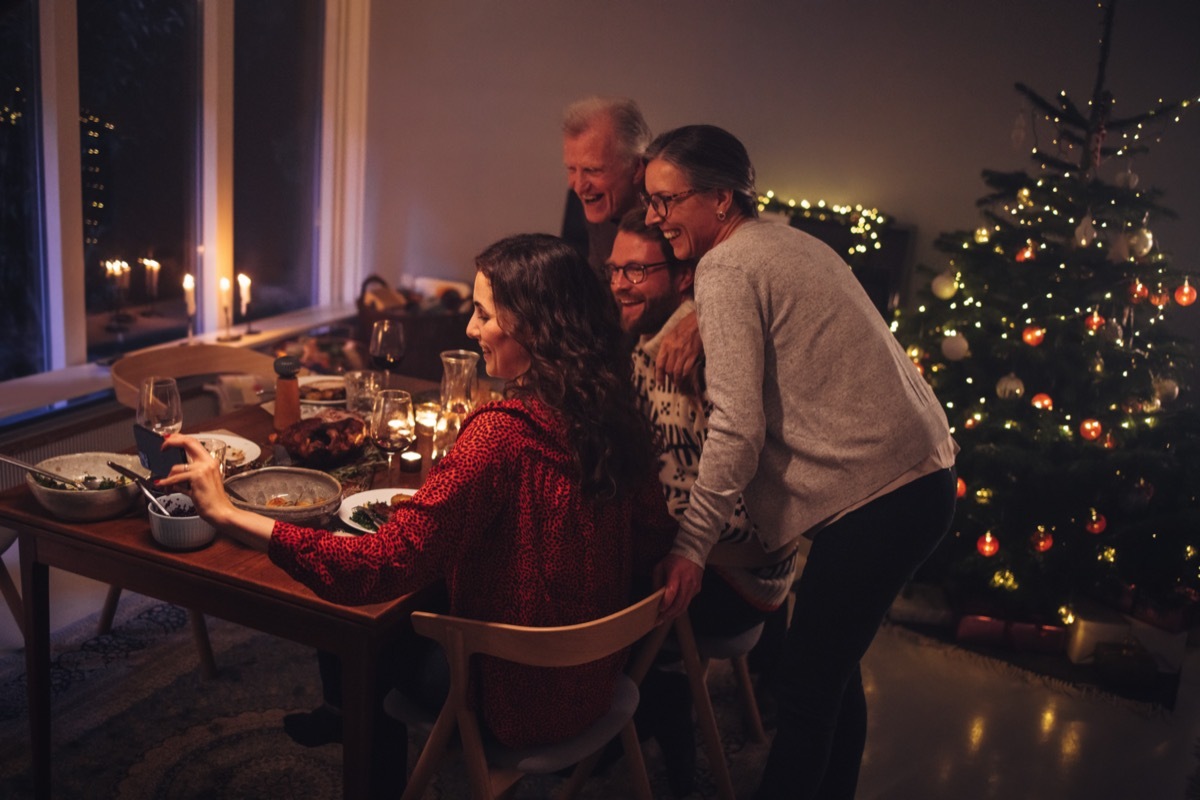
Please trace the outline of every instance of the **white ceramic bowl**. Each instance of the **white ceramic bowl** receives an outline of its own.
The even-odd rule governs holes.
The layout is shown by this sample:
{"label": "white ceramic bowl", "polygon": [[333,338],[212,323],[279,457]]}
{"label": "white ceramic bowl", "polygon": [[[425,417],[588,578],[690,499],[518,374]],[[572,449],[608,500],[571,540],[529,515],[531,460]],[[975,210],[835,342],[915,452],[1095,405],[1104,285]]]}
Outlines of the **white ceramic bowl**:
{"label": "white ceramic bowl", "polygon": [[279,520],[302,526],[319,527],[326,525],[340,507],[342,489],[339,481],[328,474],[314,470],[295,467],[267,467],[238,474],[226,480],[226,486],[244,497],[245,502],[232,498],[233,505]]}
{"label": "white ceramic bowl", "polygon": [[[150,524],[152,535],[156,542],[168,549],[177,550],[194,550],[205,546],[212,542],[215,536],[215,529],[203,519],[195,514],[194,504],[188,495],[180,493],[161,496],[159,500],[173,515],[165,517],[152,503],[148,503]],[[186,514],[181,517],[174,514]]]}
{"label": "white ceramic bowl", "polygon": [[89,452],[51,457],[40,462],[36,465],[65,477],[81,480],[88,476],[111,479],[122,483],[114,488],[85,490],[49,488],[30,473],[26,473],[26,483],[36,500],[49,512],[62,520],[84,522],[113,518],[127,512],[141,494],[136,484],[123,477],[107,466],[106,462],[113,461],[144,475],[148,474],[135,455],[99,452]]}

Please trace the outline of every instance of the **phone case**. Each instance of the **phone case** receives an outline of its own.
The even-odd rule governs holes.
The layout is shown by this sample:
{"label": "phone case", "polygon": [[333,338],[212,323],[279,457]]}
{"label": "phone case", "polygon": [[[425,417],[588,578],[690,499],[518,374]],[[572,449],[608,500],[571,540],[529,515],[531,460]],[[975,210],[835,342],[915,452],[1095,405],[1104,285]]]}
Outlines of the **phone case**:
{"label": "phone case", "polygon": [[152,478],[161,478],[166,476],[174,465],[187,463],[186,453],[182,449],[173,447],[163,450],[164,437],[156,432],[135,423],[134,428],[134,435],[140,459],[142,466],[150,470]]}

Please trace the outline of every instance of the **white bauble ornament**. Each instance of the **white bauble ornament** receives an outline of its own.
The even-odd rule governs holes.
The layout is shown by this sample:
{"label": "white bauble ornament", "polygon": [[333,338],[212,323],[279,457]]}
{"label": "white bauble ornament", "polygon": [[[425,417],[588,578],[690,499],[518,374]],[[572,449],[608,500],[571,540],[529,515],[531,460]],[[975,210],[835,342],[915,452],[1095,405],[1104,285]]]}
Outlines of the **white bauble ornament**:
{"label": "white bauble ornament", "polygon": [[1124,172],[1118,173],[1115,178],[1115,182],[1118,187],[1129,189],[1135,189],[1139,182],[1139,176],[1128,169]]}
{"label": "white bauble ornament", "polygon": [[951,361],[957,361],[962,359],[969,355],[969,345],[966,339],[960,334],[954,333],[948,335],[942,340],[941,349],[944,357]]}
{"label": "white bauble ornament", "polygon": [[1131,253],[1137,258],[1145,257],[1153,248],[1154,244],[1154,240],[1152,232],[1145,228],[1143,228],[1129,235],[1129,245]]}
{"label": "white bauble ornament", "polygon": [[938,275],[931,281],[931,290],[936,297],[942,300],[948,300],[954,296],[957,291],[958,287],[955,275],[949,271]]}
{"label": "white bauble ornament", "polygon": [[1178,398],[1179,392],[1179,388],[1178,384],[1174,379],[1168,378],[1155,378],[1152,383],[1154,393],[1157,399],[1162,403],[1171,402]]}
{"label": "white bauble ornament", "polygon": [[997,380],[996,389],[997,396],[1003,399],[1018,399],[1023,396],[1025,389],[1023,382],[1016,374],[1011,372]]}
{"label": "white bauble ornament", "polygon": [[1076,228],[1074,234],[1074,241],[1076,246],[1081,247],[1088,247],[1096,240],[1097,234],[1092,217],[1089,212]]}

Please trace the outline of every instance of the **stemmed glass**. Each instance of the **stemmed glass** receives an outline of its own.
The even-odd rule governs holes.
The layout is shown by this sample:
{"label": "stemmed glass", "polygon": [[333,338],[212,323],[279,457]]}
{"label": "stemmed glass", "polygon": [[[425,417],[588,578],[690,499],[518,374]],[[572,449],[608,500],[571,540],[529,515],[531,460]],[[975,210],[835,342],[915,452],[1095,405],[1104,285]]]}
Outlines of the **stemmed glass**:
{"label": "stemmed glass", "polygon": [[371,416],[370,433],[373,443],[379,448],[387,453],[388,469],[390,475],[395,454],[411,447],[415,440],[415,427],[411,395],[407,391],[387,389],[380,391],[376,394]]}
{"label": "stemmed glass", "polygon": [[404,330],[400,321],[395,319],[382,319],[374,323],[369,344],[369,353],[376,367],[394,375],[399,373],[399,366],[406,353],[406,346]]}
{"label": "stemmed glass", "polygon": [[183,419],[180,396],[176,380],[170,377],[150,376],[143,380],[140,387],[136,417],[137,423],[164,436],[181,431]]}

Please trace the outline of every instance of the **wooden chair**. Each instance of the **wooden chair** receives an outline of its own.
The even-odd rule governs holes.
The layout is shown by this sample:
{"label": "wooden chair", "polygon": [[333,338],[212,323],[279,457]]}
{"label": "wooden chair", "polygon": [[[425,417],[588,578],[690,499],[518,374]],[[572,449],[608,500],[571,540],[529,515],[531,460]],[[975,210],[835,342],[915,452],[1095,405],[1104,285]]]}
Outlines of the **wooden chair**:
{"label": "wooden chair", "polygon": [[[707,685],[704,664],[687,614],[682,614],[670,625],[660,626],[648,637],[628,671],[630,678],[640,685],[657,657],[668,635],[674,632],[675,640],[672,646],[677,647],[690,685],[696,724],[700,731],[702,742],[714,780],[717,796],[723,800],[735,800],[735,794]],[[572,777],[573,782],[578,775],[586,778],[598,760],[598,754],[583,762]]]}
{"label": "wooden chair", "polygon": [[765,626],[761,624],[739,635],[730,637],[698,637],[697,644],[703,674],[706,680],[709,664],[712,660],[729,660],[741,695],[743,711],[748,734],[755,743],[762,744],[768,741],[761,718],[748,665],[748,655],[760,638]]}
{"label": "wooden chair", "polygon": [[[490,800],[512,789],[525,774],[549,774],[595,755],[619,733],[622,740],[635,796],[644,800],[652,797],[633,717],[638,701],[637,687],[631,679],[620,675],[609,712],[576,738],[555,745],[514,750],[483,741],[478,719],[467,703],[470,656],[479,653],[530,666],[563,667],[584,664],[623,650],[645,637],[654,629],[663,590],[605,618],[570,626],[539,628],[483,622],[424,612],[412,613],[413,630],[442,644],[450,666],[450,691],[411,775],[402,800],[421,798],[444,753],[456,728],[459,732],[473,799]],[[411,724],[412,715],[403,711],[402,695],[394,690],[385,701],[386,712]],[[587,774],[566,784],[561,798],[571,797]]]}
{"label": "wooden chair", "polygon": [[[0,590],[16,622],[18,630],[24,635],[24,621],[22,599],[16,586],[4,565],[0,562]],[[17,535],[15,530],[0,528],[0,556],[16,541]]]}
{"label": "wooden chair", "polygon": [[[218,344],[195,343],[184,345],[174,345],[146,350],[125,355],[113,363],[110,372],[117,401],[136,410],[141,382],[146,377],[157,375],[176,378],[220,374],[249,374],[263,376],[264,381],[273,381],[274,357],[251,349]],[[189,608],[189,620],[204,676],[213,678],[217,671],[203,615]],[[122,587],[111,585],[99,618],[98,635],[110,633]]]}
{"label": "wooden chair", "polygon": [[215,374],[247,374],[263,376],[272,386],[274,381],[273,357],[252,349],[218,344],[197,343],[185,345],[174,345],[151,349],[125,355],[113,363],[110,371],[117,400],[124,405],[136,409],[140,384],[144,378],[154,375],[179,378]]}

